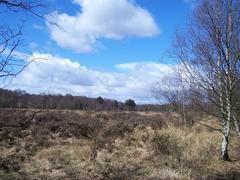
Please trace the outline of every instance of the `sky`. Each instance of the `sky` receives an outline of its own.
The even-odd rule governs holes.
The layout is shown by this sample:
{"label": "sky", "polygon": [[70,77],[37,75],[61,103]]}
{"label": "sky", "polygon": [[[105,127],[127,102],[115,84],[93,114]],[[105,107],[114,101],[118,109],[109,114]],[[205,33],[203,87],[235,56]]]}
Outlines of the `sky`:
{"label": "sky", "polygon": [[92,97],[96,97],[100,96],[123,101],[130,98],[134,99],[138,103],[158,103],[151,95],[151,88],[167,74],[172,72],[171,67],[174,63],[167,54],[177,28],[183,27],[187,22],[187,18],[191,13],[194,6],[194,0],[68,0],[45,0],[47,6],[37,12],[44,15],[45,19],[22,13],[10,13],[5,16],[0,17],[1,22],[10,26],[15,27],[24,21],[24,26],[22,32],[21,43],[17,50],[20,53],[35,59],[23,72],[13,79],[6,88],[11,89],[20,89],[32,93],[68,94]]}

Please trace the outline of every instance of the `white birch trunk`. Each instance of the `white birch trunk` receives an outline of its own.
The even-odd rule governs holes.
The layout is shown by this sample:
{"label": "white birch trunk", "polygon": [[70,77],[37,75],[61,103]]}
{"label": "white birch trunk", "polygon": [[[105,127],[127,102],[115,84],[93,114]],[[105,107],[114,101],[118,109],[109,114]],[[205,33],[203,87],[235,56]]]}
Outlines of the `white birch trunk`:
{"label": "white birch trunk", "polygon": [[221,145],[221,159],[226,161],[229,160],[228,150],[229,140],[229,122],[227,126],[227,124],[225,125],[223,137]]}
{"label": "white birch trunk", "polygon": [[226,80],[225,85],[226,83],[226,87],[224,87],[225,95],[225,103],[223,107],[224,107],[225,114],[223,114],[223,138],[221,146],[221,159],[227,161],[225,160],[229,160],[228,149],[229,141],[230,123],[232,119],[232,106],[231,108],[232,102],[232,80],[231,75],[232,69],[230,61],[230,44],[232,33],[232,0],[228,0],[228,13],[227,30],[226,39],[227,37],[226,48],[226,61],[227,65],[226,74],[226,78],[223,78]]}
{"label": "white birch trunk", "polygon": [[234,116],[232,116],[234,125],[235,127],[235,129],[237,136],[240,136],[240,131],[238,121],[236,117]]}
{"label": "white birch trunk", "polygon": [[226,102],[226,109],[227,113],[225,117],[224,115],[223,124],[223,137],[221,145],[221,159],[226,161],[229,160],[228,150],[229,140],[230,125],[231,117],[231,106],[230,97],[230,93],[227,93]]}

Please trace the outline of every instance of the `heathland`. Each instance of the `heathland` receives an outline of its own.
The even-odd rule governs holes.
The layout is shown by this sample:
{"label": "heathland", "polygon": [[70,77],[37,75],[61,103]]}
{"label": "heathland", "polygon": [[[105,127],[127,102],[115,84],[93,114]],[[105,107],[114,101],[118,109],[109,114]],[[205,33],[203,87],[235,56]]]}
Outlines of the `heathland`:
{"label": "heathland", "polygon": [[219,159],[221,134],[213,129],[218,129],[218,124],[214,118],[203,114],[204,126],[198,123],[190,124],[183,121],[181,116],[174,112],[145,112],[123,111],[97,111],[51,110],[35,110],[1,109],[0,114],[1,132],[0,137],[1,141],[0,152],[0,179],[117,179],[153,179],[237,179],[240,175],[240,143],[235,134],[232,134],[231,145],[229,148],[231,160],[226,162]]}

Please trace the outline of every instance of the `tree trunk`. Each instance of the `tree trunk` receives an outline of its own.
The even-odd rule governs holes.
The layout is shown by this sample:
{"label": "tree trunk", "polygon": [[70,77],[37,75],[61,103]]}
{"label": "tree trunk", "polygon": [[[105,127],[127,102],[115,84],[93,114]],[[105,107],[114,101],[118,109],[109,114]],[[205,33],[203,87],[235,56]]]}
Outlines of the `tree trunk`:
{"label": "tree trunk", "polygon": [[225,161],[228,161],[229,160],[228,149],[229,142],[229,138],[230,124],[228,120],[225,124],[224,122],[224,128],[223,137],[221,145],[221,159]]}
{"label": "tree trunk", "polygon": [[229,140],[230,124],[232,117],[231,99],[231,91],[232,87],[231,84],[231,80],[229,74],[228,75],[228,87],[226,91],[226,95],[225,99],[226,103],[225,107],[226,111],[226,114],[223,114],[223,138],[221,146],[221,159],[225,161],[228,161],[229,159],[228,150]]}
{"label": "tree trunk", "polygon": [[235,129],[237,136],[239,136],[240,138],[240,130],[237,118],[234,116],[233,117],[233,118]]}

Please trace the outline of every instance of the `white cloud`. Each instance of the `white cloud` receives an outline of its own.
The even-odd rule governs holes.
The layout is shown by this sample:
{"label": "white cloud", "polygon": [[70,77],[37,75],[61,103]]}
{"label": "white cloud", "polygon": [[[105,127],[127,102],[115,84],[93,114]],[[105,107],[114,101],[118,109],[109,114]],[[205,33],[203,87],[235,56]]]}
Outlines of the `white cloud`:
{"label": "white cloud", "polygon": [[137,37],[149,37],[157,35],[159,33],[159,29],[152,16],[147,10],[137,5],[129,0],[74,0],[74,4],[75,3],[81,6],[81,10],[75,16],[71,16],[65,13],[61,14],[57,12],[52,13],[47,16],[50,22],[56,22],[58,26],[53,25],[47,23],[51,34],[51,38],[61,47],[71,49],[77,52],[90,52],[94,50],[100,44],[99,39],[104,38],[119,40],[130,36]]}
{"label": "white cloud", "polygon": [[171,69],[168,65],[151,62],[141,62],[121,64],[116,65],[116,72],[106,72],[94,70],[81,65],[77,62],[74,62],[69,59],[56,57],[49,54],[39,54],[35,53],[34,56],[36,61],[32,63],[18,76],[11,83],[8,88],[13,89],[22,89],[32,93],[52,93],[56,94],[59,93],[64,94],[69,93],[74,95],[78,95],[94,97],[102,96],[108,98],[116,99],[122,101],[124,101],[129,98],[133,98],[139,103],[144,103],[157,102],[152,98],[150,90],[153,84],[157,81],[159,81],[162,76],[167,73],[171,73]]}
{"label": "white cloud", "polygon": [[146,72],[152,74],[157,74],[161,73],[161,75],[166,74],[164,73],[169,73],[169,71],[172,71],[170,65],[157,63],[155,62],[135,62],[133,63],[117,64],[115,67],[120,70],[125,70],[137,72]]}

